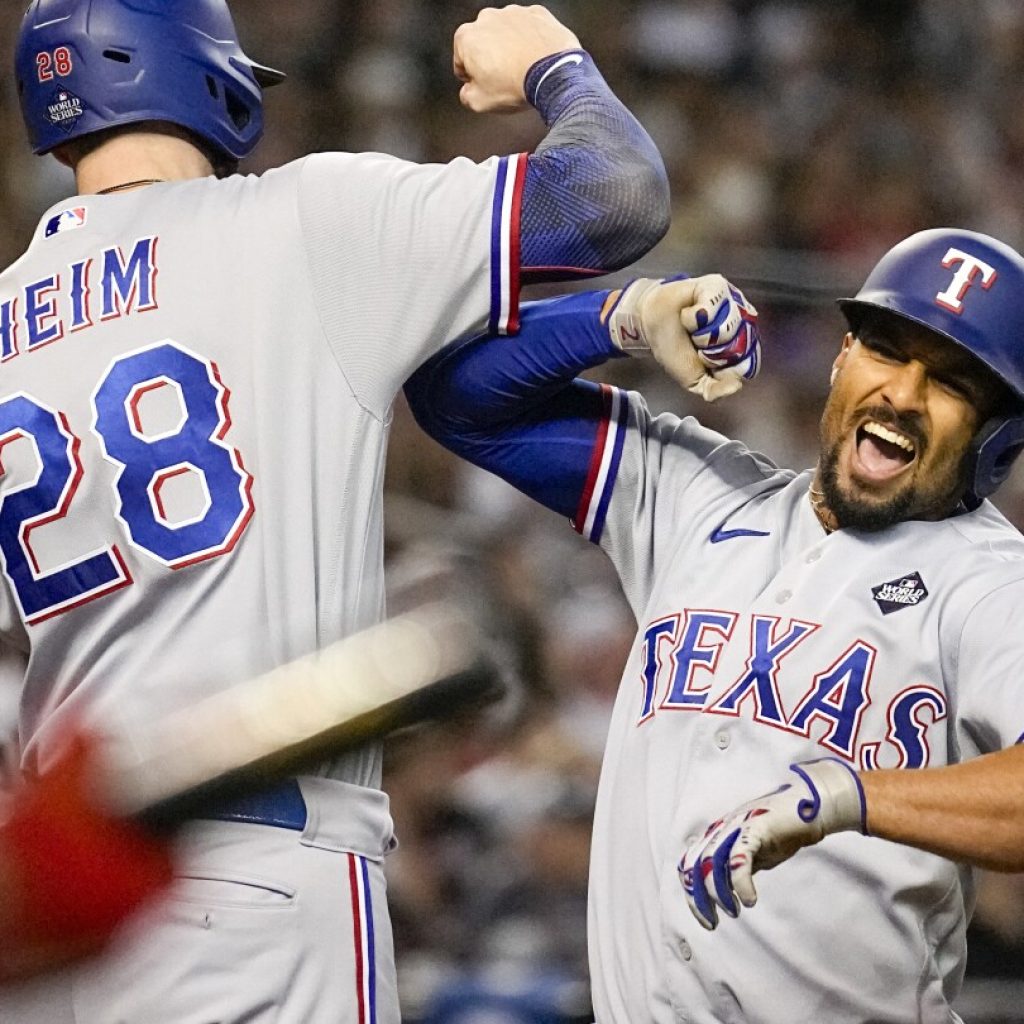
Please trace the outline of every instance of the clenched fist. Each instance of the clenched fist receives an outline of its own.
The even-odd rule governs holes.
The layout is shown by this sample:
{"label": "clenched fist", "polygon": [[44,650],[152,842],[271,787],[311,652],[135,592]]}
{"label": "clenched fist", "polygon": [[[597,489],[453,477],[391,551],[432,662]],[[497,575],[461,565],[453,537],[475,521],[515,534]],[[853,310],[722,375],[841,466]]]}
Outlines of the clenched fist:
{"label": "clenched fist", "polygon": [[502,8],[483,8],[473,22],[463,24],[455,31],[453,64],[455,76],[464,83],[460,91],[460,99],[464,106],[475,112],[516,112],[528,106],[523,86],[526,74],[537,61],[556,53],[581,48],[578,38],[541,5],[528,6],[512,5]]}
{"label": "clenched fist", "polygon": [[626,288],[608,316],[609,333],[615,345],[625,352],[650,351],[669,375],[685,388],[710,402],[738,391],[746,381],[755,377],[760,367],[760,341],[757,312],[741,292],[719,274],[673,280],[637,279]]}

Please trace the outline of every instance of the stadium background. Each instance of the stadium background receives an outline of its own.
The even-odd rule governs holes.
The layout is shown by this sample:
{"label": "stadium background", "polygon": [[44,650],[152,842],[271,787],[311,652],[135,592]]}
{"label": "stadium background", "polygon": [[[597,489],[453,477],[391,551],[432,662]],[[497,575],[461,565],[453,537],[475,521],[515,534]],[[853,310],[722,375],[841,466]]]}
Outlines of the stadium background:
{"label": "stadium background", "polygon": [[[579,34],[612,85],[654,136],[670,172],[674,213],[669,237],[630,274],[722,271],[743,287],[762,313],[766,370],[738,399],[700,408],[646,364],[618,364],[604,378],[643,390],[653,408],[693,414],[788,465],[803,469],[815,460],[817,418],[843,325],[832,299],[852,292],[886,247],[919,228],[952,224],[989,232],[1019,248],[1024,244],[1024,2],[1006,0],[564,0],[549,6]],[[391,745],[386,777],[402,844],[388,868],[403,998],[409,1024],[539,1024],[587,1020],[585,898],[590,816],[606,720],[634,627],[604,556],[581,542],[564,522],[451,458],[417,431],[401,402],[395,413],[388,481],[388,553],[393,605],[453,587],[488,609],[508,659],[512,696],[485,717],[407,735]],[[268,95],[268,135],[246,170],[258,171],[316,149],[381,150],[419,161],[530,150],[542,135],[536,114],[479,119],[460,109],[451,68],[451,33],[483,5],[453,0],[232,0],[240,33],[251,56],[289,72],[289,85]],[[982,885],[961,1012],[970,1024],[1024,1021],[1024,876],[987,876]],[[29,156],[10,77],[0,99],[1,260],[6,265],[23,251],[42,211],[70,191],[68,172]],[[997,502],[1018,526],[1024,526],[1024,472],[1019,468]],[[8,3],[0,14],[0,45],[9,55],[23,5]]]}

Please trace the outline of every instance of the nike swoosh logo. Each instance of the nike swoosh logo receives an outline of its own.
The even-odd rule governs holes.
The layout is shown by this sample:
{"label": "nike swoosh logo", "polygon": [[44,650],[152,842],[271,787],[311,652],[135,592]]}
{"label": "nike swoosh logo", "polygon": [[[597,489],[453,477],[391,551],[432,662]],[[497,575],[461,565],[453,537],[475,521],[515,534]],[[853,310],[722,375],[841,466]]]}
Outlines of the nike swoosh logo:
{"label": "nike swoosh logo", "polygon": [[542,85],[548,76],[558,68],[570,64],[581,65],[583,62],[583,57],[578,54],[568,54],[558,60],[546,70],[537,84],[534,91],[534,100],[536,100]]}
{"label": "nike swoosh logo", "polygon": [[770,532],[738,528],[739,529],[724,529],[723,524],[715,528],[712,532],[709,537],[710,542],[714,544],[733,539],[746,536],[763,537],[770,536]]}
{"label": "nike swoosh logo", "polygon": [[568,63],[578,64],[582,64],[583,60],[582,56],[575,54],[570,54],[555,62],[552,66],[551,70]]}

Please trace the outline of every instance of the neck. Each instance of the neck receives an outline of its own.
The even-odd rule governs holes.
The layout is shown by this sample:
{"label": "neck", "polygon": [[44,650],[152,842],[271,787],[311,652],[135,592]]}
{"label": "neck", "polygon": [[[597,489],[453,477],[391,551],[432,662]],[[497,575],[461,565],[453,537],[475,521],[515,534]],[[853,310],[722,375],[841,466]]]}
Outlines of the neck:
{"label": "neck", "polygon": [[115,192],[122,186],[131,185],[135,187],[159,181],[179,181],[213,175],[213,167],[203,151],[185,139],[162,133],[133,132],[114,136],[81,158],[75,168],[76,184],[80,195]]}
{"label": "neck", "polygon": [[815,474],[809,490],[809,499],[813,510],[820,524],[826,533],[832,533],[839,529],[839,524],[834,514],[826,503],[825,496],[821,486],[820,469]]}

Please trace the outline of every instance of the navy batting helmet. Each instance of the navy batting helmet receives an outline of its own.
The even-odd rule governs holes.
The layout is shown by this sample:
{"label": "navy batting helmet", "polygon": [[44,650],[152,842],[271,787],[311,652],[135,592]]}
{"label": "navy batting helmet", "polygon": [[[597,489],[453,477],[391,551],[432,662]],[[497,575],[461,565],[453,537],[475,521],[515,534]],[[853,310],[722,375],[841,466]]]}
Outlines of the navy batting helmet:
{"label": "navy batting helmet", "polygon": [[114,127],[149,121],[164,121],[185,128],[206,143],[217,157],[239,160],[251,153],[263,133],[262,88],[283,80],[283,74],[252,62],[242,51],[226,0],[33,0],[22,22],[16,50],[16,73],[22,110],[34,151],[41,155],[71,140]]}
{"label": "navy batting helmet", "polygon": [[1021,413],[996,417],[981,427],[968,456],[968,502],[973,505],[996,490],[1006,477],[1013,462],[1024,446],[1024,257],[1010,247],[989,236],[965,230],[940,228],[919,232],[902,241],[880,259],[855,297],[838,300],[854,334],[866,312],[876,309],[916,322],[967,350],[994,373],[1017,399]]}

